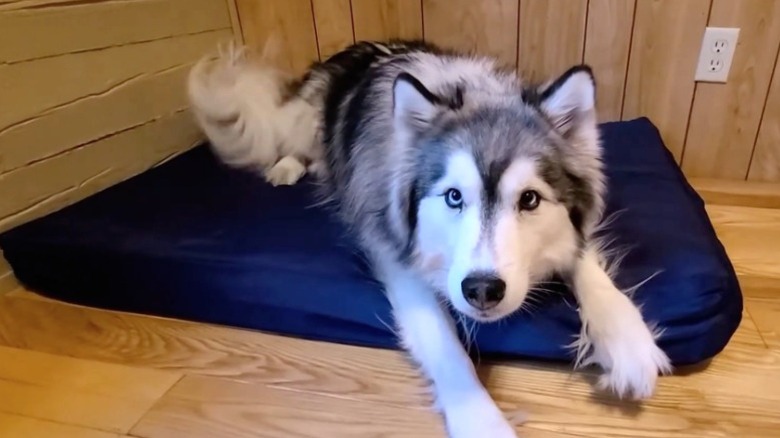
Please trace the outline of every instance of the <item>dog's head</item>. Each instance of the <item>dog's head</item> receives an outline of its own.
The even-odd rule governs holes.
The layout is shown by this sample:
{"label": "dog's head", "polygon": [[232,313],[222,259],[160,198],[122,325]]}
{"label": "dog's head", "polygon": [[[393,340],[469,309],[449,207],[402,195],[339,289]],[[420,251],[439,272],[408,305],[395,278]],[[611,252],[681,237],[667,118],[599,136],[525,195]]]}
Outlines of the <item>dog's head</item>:
{"label": "dog's head", "polygon": [[589,67],[575,67],[547,85],[500,97],[469,96],[469,88],[457,88],[450,97],[433,94],[413,76],[402,74],[394,83],[394,120],[396,133],[408,141],[415,161],[404,192],[409,234],[410,261],[449,301],[460,312],[479,321],[496,321],[518,310],[535,284],[556,272],[570,268],[601,213],[603,184],[600,149],[595,111],[595,83]]}

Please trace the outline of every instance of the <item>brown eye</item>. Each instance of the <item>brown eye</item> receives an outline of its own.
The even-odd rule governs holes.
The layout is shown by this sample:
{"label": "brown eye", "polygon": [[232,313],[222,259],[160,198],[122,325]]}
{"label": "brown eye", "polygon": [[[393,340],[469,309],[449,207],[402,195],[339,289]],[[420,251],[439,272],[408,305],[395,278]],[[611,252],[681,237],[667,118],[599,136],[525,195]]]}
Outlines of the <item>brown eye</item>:
{"label": "brown eye", "polygon": [[537,208],[540,202],[541,198],[537,191],[533,190],[525,190],[521,195],[518,204],[520,210],[525,210],[529,211],[533,210]]}

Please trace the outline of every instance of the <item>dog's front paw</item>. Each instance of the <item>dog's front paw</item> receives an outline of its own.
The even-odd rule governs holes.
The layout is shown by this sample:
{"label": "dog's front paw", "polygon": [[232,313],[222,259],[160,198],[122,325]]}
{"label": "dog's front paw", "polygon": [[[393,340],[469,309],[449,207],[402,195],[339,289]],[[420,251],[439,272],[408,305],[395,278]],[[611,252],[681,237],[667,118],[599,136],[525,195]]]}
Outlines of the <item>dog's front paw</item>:
{"label": "dog's front paw", "polygon": [[659,374],[669,374],[672,369],[670,361],[664,352],[657,346],[652,332],[640,318],[624,320],[622,325],[616,325],[606,332],[590,333],[593,350],[592,355],[585,361],[599,364],[606,373],[599,378],[598,387],[602,390],[609,390],[621,398],[631,397],[637,400],[649,398],[654,392]]}
{"label": "dog's front paw", "polygon": [[306,167],[298,160],[294,157],[290,156],[285,156],[272,167],[265,172],[265,179],[274,186],[285,185],[292,185],[298,182],[303,177],[306,172]]}
{"label": "dog's front paw", "polygon": [[486,437],[497,438],[517,438],[514,428],[494,402],[487,396],[460,401],[454,406],[445,411],[445,415],[448,433],[451,438],[482,438]]}

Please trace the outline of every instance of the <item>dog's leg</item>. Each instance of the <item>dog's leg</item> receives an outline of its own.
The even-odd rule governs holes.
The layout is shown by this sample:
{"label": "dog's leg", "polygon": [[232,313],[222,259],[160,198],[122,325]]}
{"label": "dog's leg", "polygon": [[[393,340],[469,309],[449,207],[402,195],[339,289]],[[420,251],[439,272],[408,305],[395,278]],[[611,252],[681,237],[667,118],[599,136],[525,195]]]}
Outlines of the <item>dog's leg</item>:
{"label": "dog's leg", "polygon": [[296,157],[289,155],[282,158],[276,164],[266,171],[265,176],[266,180],[274,186],[285,185],[293,185],[299,181],[306,173],[306,168]]}
{"label": "dog's leg", "polygon": [[656,345],[654,335],[643,319],[640,311],[630,299],[616,287],[600,263],[598,253],[593,249],[586,249],[576,263],[573,275],[573,288],[579,302],[583,328],[580,341],[580,349],[591,349],[577,353],[589,355],[584,357],[583,364],[598,363],[605,371],[599,382],[599,388],[609,389],[621,397],[632,394],[635,399],[647,398],[653,394],[659,373],[667,373],[671,371],[671,365],[665,353]]}
{"label": "dog's leg", "polygon": [[479,380],[471,360],[466,353],[459,339],[452,319],[442,308],[434,292],[413,274],[392,262],[385,262],[378,265],[378,273],[386,288],[386,292],[393,307],[395,321],[404,346],[432,382],[437,403],[445,418],[449,435],[454,438],[515,438],[516,434],[511,426]]}

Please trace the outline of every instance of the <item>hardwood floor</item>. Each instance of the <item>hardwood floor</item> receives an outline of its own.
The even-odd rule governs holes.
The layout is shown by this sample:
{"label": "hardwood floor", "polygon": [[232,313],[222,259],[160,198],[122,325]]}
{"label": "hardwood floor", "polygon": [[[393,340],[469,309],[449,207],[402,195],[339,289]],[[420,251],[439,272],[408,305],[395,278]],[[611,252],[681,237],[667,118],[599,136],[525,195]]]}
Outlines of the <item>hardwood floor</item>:
{"label": "hardwood floor", "polygon": [[[21,289],[0,297],[0,438],[45,437],[83,438],[362,437],[424,437],[445,436],[439,418],[428,407],[431,400],[423,383],[399,352],[326,344],[208,325],[86,308],[54,302]],[[655,398],[642,405],[623,403],[591,392],[592,373],[574,373],[566,366],[525,362],[482,364],[480,374],[504,410],[528,412],[529,420],[517,429],[528,438],[625,437],[780,437],[780,209],[780,193],[763,190],[755,198],[743,191],[706,182],[699,185],[708,203],[708,212],[738,271],[744,288],[746,307],[742,324],[726,350],[708,364],[678,370],[674,376],[662,378]]]}

